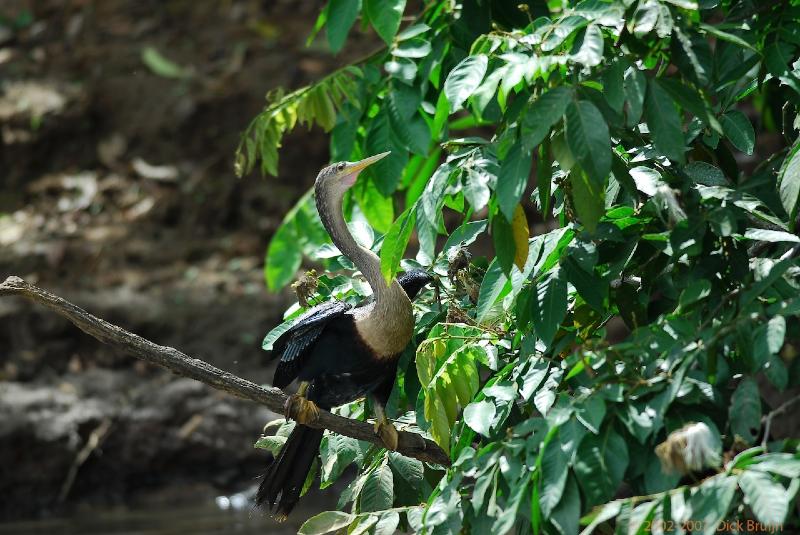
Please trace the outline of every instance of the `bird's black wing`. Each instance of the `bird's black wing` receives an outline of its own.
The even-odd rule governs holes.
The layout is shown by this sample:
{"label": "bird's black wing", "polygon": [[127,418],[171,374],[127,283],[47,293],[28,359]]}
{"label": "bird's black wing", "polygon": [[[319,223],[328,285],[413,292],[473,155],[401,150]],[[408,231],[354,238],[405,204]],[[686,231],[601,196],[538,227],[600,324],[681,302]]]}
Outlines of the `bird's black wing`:
{"label": "bird's black wing", "polygon": [[304,360],[309,350],[318,339],[327,325],[333,320],[342,316],[353,307],[349,303],[334,300],[316,306],[298,318],[290,328],[275,340],[272,351],[274,355],[280,355],[280,360],[274,374],[273,385],[279,388],[283,388],[293,381],[304,364]]}

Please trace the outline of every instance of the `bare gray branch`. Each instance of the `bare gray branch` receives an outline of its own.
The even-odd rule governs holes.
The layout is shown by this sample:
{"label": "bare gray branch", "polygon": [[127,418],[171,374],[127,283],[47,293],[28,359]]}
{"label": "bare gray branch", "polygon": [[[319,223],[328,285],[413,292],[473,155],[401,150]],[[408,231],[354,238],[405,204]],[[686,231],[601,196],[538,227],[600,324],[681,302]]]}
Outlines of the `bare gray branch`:
{"label": "bare gray branch", "polygon": [[[46,307],[66,318],[80,329],[107,345],[123,351],[149,363],[159,365],[176,373],[199,381],[235,396],[257,402],[278,413],[282,413],[287,396],[278,388],[264,387],[215,367],[201,360],[193,358],[173,348],[159,345],[90,314],[81,308],[18,277],[10,276],[0,286],[0,296],[21,296]],[[339,434],[381,445],[381,441],[370,424],[346,418],[321,410],[319,420],[310,426],[330,430]],[[449,465],[449,457],[437,444],[417,434],[399,430],[399,441],[398,452],[404,455],[440,465]]]}

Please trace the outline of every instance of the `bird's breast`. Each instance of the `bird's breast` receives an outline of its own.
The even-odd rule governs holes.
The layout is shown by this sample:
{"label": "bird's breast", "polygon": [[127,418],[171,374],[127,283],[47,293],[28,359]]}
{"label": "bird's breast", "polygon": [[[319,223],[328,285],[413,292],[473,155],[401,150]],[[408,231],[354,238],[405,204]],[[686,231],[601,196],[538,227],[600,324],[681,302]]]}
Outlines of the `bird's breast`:
{"label": "bird's breast", "polygon": [[410,301],[406,298],[405,303],[400,300],[392,306],[372,306],[355,316],[355,326],[357,335],[375,357],[381,360],[395,358],[403,351],[410,341],[413,334],[414,320]]}

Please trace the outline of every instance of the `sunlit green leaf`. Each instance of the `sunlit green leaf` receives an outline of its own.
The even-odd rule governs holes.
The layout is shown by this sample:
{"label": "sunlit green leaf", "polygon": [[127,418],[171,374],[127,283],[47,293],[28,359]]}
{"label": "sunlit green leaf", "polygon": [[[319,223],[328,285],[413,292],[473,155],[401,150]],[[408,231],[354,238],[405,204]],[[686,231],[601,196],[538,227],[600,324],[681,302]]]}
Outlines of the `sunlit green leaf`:
{"label": "sunlit green leaf", "polygon": [[488,60],[485,55],[479,55],[475,56],[468,56],[451,71],[446,80],[444,86],[444,92],[450,104],[450,112],[452,113],[460,109],[464,101],[475,91],[482,81],[487,69]]}
{"label": "sunlit green leaf", "polygon": [[339,511],[325,511],[305,521],[298,531],[298,535],[321,535],[336,531],[349,525],[355,519],[355,515]]}
{"label": "sunlit green leaf", "polygon": [[487,400],[470,403],[464,410],[464,420],[475,432],[488,437],[491,424],[495,416],[495,404]]}
{"label": "sunlit green leaf", "polygon": [[582,440],[578,450],[574,468],[580,484],[590,504],[604,503],[610,499],[615,493],[629,462],[627,445],[620,435],[610,427],[599,435],[587,434]]}
{"label": "sunlit green leaf", "polygon": [[785,159],[780,169],[778,181],[778,190],[783,207],[790,216],[790,221],[794,221],[797,215],[800,204],[800,142],[795,142]]}

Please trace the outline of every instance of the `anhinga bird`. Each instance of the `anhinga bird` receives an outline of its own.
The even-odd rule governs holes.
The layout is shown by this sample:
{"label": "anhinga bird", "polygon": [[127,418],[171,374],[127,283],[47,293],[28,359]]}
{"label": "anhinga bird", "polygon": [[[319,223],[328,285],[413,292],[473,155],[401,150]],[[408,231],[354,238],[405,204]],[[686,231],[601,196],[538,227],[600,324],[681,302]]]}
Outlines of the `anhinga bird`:
{"label": "anhinga bird", "polygon": [[272,508],[277,500],[276,516],[285,517],[295,505],[322,440],[323,430],[301,425],[316,420],[320,408],[329,409],[369,395],[376,415],[375,430],[388,449],[397,449],[398,433],[385,414],[384,409],[394,382],[398,358],[412,338],[414,323],[411,300],[432,277],[420,270],[412,270],[387,284],[381,272],[379,256],[358,244],[348,230],[342,211],[343,196],[363,169],[387,155],[383,153],[354,163],[342,162],[324,168],[317,177],[315,185],[316,202],[321,221],[342,254],[346,255],[363,274],[373,291],[373,298],[355,308],[345,302],[333,301],[316,306],[302,316],[273,343],[273,354],[281,356],[272,381],[275,387],[284,388],[296,379],[300,381],[298,390],[286,403],[286,416],[296,420],[297,424],[276,458],[269,466],[257,494],[256,503],[268,502]]}

